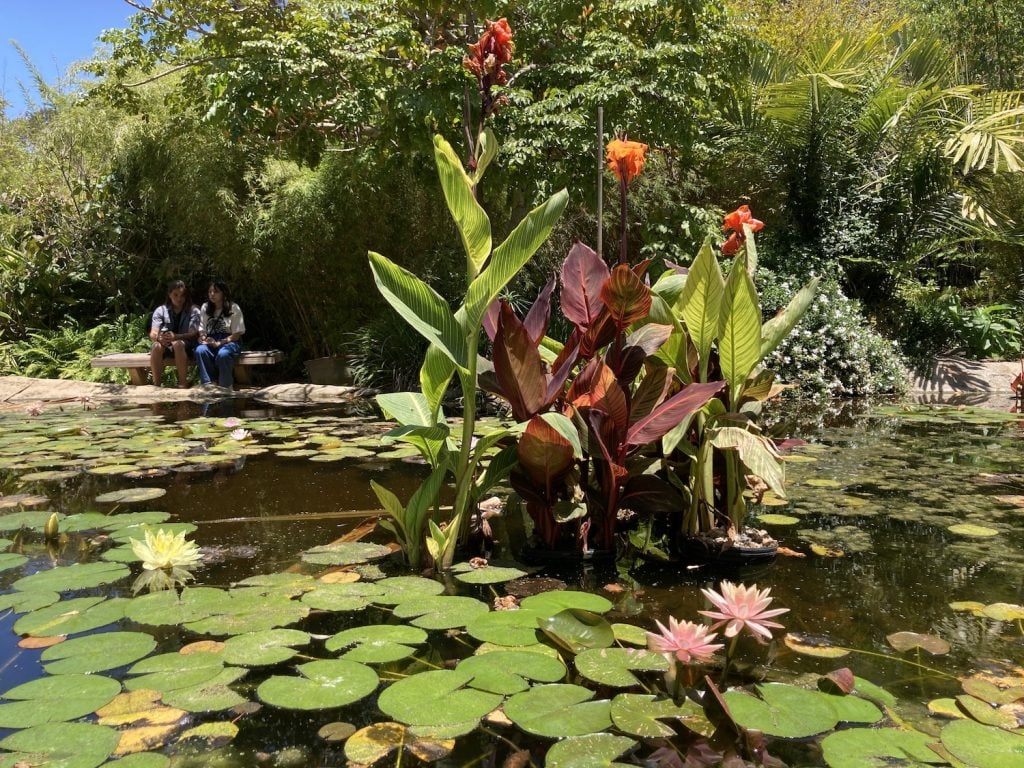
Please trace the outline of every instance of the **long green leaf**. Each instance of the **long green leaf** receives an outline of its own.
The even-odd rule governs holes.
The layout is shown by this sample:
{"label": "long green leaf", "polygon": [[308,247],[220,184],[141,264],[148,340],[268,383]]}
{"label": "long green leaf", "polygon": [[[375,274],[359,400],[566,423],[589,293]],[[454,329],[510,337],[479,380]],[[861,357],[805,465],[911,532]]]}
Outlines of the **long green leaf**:
{"label": "long green leaf", "polygon": [[465,338],[459,323],[442,297],[429,286],[407,270],[400,267],[378,253],[369,252],[371,270],[378,288],[390,305],[418,332],[447,355],[458,368],[466,369],[467,359]]}
{"label": "long green leaf", "polygon": [[487,308],[507,284],[532,257],[548,236],[567,204],[569,194],[562,190],[528,213],[502,244],[495,249],[490,262],[469,287],[465,304],[456,315],[466,328],[475,328],[480,324]]}
{"label": "long green leaf", "polygon": [[439,420],[442,402],[455,369],[453,361],[438,347],[431,345],[427,350],[419,374],[421,388],[434,422]]}
{"label": "long green leaf", "polygon": [[496,157],[500,147],[496,136],[491,128],[487,127],[478,135],[477,144],[477,166],[470,178],[473,183],[478,185],[491,161]]}
{"label": "long green leaf", "polygon": [[385,416],[394,419],[404,426],[414,426],[431,427],[436,425],[427,399],[421,393],[407,392],[389,393],[377,395],[375,399]]}
{"label": "long green leaf", "polygon": [[742,428],[725,426],[715,429],[710,443],[720,450],[736,450],[740,459],[750,472],[763,480],[778,497],[785,498],[784,476],[784,467],[778,459],[774,450],[769,441],[762,436],[753,434]]}
{"label": "long green leaf", "polygon": [[477,201],[473,191],[474,183],[466,173],[456,153],[442,136],[434,136],[435,158],[442,187],[448,207],[455,222],[467,254],[470,277],[474,277],[479,273],[490,254],[492,243],[490,222],[486,214]]}
{"label": "long green leaf", "polygon": [[787,337],[809,308],[816,294],[820,278],[815,277],[794,296],[786,307],[763,325],[761,331],[761,359],[774,351],[783,340]]}
{"label": "long green leaf", "polygon": [[730,402],[733,408],[738,403],[742,386],[761,358],[761,317],[756,290],[747,270],[745,258],[738,255],[727,279],[723,295],[719,328],[719,359],[723,375],[729,385]]}
{"label": "long green leaf", "polygon": [[370,485],[385,511],[393,517],[397,527],[396,534],[399,538],[399,545],[406,547],[409,540],[409,532],[405,525],[405,508],[394,493],[372,479]]}
{"label": "long green leaf", "polygon": [[702,380],[706,380],[706,375],[711,347],[719,328],[719,317],[724,285],[720,270],[708,240],[703,245],[693,263],[675,309],[682,316],[691,339],[697,348]]}

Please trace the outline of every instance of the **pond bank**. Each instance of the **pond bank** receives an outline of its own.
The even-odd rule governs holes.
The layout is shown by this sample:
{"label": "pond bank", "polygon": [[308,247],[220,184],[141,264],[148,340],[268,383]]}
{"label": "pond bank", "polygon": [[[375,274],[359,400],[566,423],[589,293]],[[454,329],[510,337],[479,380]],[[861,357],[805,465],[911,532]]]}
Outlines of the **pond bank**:
{"label": "pond bank", "polygon": [[302,383],[290,383],[261,387],[244,387],[231,391],[215,386],[196,386],[186,389],[116,384],[10,376],[0,378],[0,410],[54,407],[66,403],[144,404],[185,401],[202,403],[234,397],[244,397],[279,405],[300,405],[316,403],[343,403],[359,399],[365,390],[356,387],[317,385]]}

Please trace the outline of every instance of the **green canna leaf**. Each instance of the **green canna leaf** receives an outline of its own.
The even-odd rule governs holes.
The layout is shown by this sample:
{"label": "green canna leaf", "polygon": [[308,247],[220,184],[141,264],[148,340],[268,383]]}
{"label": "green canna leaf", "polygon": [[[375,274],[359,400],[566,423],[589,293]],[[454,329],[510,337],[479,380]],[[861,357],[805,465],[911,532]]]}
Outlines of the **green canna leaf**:
{"label": "green canna leaf", "polygon": [[442,136],[434,135],[434,152],[440,180],[447,204],[458,230],[467,255],[470,278],[475,277],[483,267],[491,253],[492,242],[490,222],[485,212],[477,201],[474,193],[475,181],[467,175],[458,157],[448,142]]}
{"label": "green canna leaf", "polygon": [[762,359],[776,349],[781,342],[787,337],[809,308],[816,294],[820,278],[815,277],[794,296],[786,307],[763,325],[761,331],[761,355]]}
{"label": "green canna leaf", "polygon": [[720,309],[724,288],[724,284],[719,267],[712,250],[709,239],[703,245],[693,263],[675,308],[677,313],[681,314],[692,341],[697,348],[701,374],[701,380],[706,380],[711,347],[719,328]]}
{"label": "green canna leaf", "polygon": [[761,359],[761,315],[756,290],[747,270],[745,257],[737,256],[723,292],[718,334],[719,338],[719,357],[722,373],[729,385],[730,404],[734,407],[738,403],[745,381]]}

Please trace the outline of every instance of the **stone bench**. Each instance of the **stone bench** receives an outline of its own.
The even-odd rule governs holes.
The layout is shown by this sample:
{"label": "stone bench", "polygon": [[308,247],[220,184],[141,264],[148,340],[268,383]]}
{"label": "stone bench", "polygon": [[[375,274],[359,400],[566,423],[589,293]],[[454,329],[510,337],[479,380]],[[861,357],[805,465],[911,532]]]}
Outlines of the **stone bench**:
{"label": "stone bench", "polygon": [[[92,358],[90,365],[94,368],[122,368],[128,371],[132,385],[145,385],[150,372],[150,353],[111,353]],[[239,384],[246,384],[250,382],[249,366],[277,364],[286,356],[279,349],[269,351],[243,351],[235,361],[234,370],[234,381]],[[164,363],[170,368],[174,367],[173,358],[167,358]],[[196,366],[194,358],[189,356],[189,366]]]}

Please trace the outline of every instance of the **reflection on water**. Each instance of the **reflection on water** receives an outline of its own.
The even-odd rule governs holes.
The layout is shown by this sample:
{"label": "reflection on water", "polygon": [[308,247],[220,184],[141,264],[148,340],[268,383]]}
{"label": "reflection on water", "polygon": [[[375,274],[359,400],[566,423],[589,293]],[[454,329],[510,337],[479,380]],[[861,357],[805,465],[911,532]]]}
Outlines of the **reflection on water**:
{"label": "reflection on water", "polygon": [[[840,661],[799,656],[780,644],[775,666],[794,673],[827,671],[843,664],[896,692],[920,701],[957,690],[952,680],[881,658],[896,656],[885,636],[901,631],[936,634],[952,645],[950,656],[927,660],[927,664],[953,676],[988,665],[993,658],[1024,664],[1024,645],[1016,628],[951,607],[957,601],[1024,603],[1024,470],[1021,465],[1021,431],[1016,423],[978,418],[910,417],[874,410],[867,403],[846,403],[819,408],[802,405],[771,415],[775,428],[809,441],[787,461],[788,502],[755,510],[755,514],[779,513],[797,518],[796,524],[767,526],[790,553],[761,570],[732,575],[771,589],[777,605],[791,608],[782,620],[788,630],[828,638],[835,644],[879,655],[854,655]],[[289,458],[270,452],[174,472],[164,478],[133,481],[135,485],[166,488],[164,497],[132,509],[163,510],[199,526],[190,537],[208,553],[206,565],[195,571],[197,584],[226,585],[251,575],[289,569],[302,549],[332,541],[374,515],[379,505],[369,486],[374,479],[407,499],[423,474],[423,467],[401,461],[358,458],[316,463],[300,447]],[[670,572],[604,566],[571,572],[579,586],[598,591],[613,583],[626,590],[603,592],[617,600],[620,613],[649,620],[667,616],[694,619],[704,606],[698,589],[716,578],[699,570]],[[66,515],[97,510],[96,495],[133,484],[122,477],[84,474],[59,483],[22,483],[10,464],[0,472],[0,495],[41,491],[50,496],[50,507]],[[214,419],[240,418],[246,425],[274,422],[290,424],[342,415],[325,410],[296,409],[283,412],[232,402],[208,409],[205,415]],[[0,619],[1,691],[38,674],[38,652],[17,649],[10,629],[15,616]],[[319,718],[265,711],[265,724],[314,738]],[[37,543],[23,547],[33,560],[25,566],[0,572],[0,587],[50,563],[54,554]],[[197,416],[194,404],[174,403],[135,413],[174,424]],[[89,537],[73,535],[64,539],[58,560],[71,563],[89,550]],[[374,428],[359,421],[321,425],[343,443]],[[164,630],[158,639],[170,649],[180,640],[176,632]],[[27,416],[5,416],[0,427]],[[95,440],[118,438],[113,434],[89,436]],[[339,631],[335,618],[331,627],[311,631]]]}

